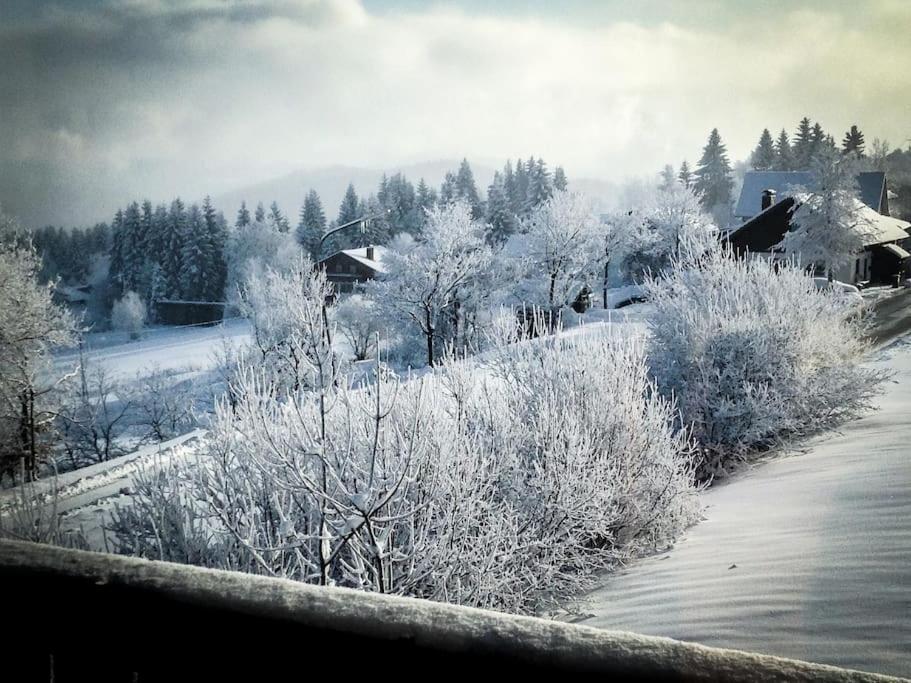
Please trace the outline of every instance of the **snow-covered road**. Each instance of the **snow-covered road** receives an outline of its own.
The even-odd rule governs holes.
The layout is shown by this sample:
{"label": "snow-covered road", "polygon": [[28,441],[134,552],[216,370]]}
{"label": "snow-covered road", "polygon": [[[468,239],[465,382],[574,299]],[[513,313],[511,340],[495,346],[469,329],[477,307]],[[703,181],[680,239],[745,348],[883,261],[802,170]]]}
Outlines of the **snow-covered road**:
{"label": "snow-covered road", "polygon": [[582,622],[594,626],[670,637],[715,646],[738,648],[877,672],[911,676],[911,338],[906,337],[874,355],[873,363],[897,371],[874,413],[845,426],[842,430],[805,444],[803,452],[763,463],[704,494],[705,520],[691,529],[673,550],[632,564],[626,569],[608,577],[580,608],[591,615]]}

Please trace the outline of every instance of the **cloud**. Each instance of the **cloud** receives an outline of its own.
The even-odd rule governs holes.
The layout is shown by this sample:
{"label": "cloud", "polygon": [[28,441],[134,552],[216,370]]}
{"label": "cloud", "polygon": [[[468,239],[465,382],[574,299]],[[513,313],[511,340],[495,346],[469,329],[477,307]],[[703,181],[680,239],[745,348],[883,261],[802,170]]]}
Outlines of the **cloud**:
{"label": "cloud", "polygon": [[[70,5],[44,5],[0,27],[0,166],[0,199],[32,220],[83,221],[106,216],[111,204],[135,196],[200,196],[302,167],[335,164],[378,166],[447,157],[499,159],[532,153],[566,166],[570,175],[615,178],[654,172],[668,161],[695,160],[709,130],[718,125],[734,157],[745,157],[763,127],[791,129],[803,114],[816,118],[837,137],[853,122],[869,134],[900,141],[906,134],[900,114],[909,110],[911,47],[897,36],[898,17],[907,17],[906,3],[878,0],[860,26],[840,10],[782,8],[768,21],[755,13],[725,17],[723,24],[595,19],[575,22],[552,15],[484,14],[444,8],[368,12],[358,0],[312,0],[273,2],[124,0],[95,2],[76,10]],[[66,185],[76,195],[95,193],[100,200],[84,199],[85,215],[69,216],[73,202],[61,203],[46,188]]]}

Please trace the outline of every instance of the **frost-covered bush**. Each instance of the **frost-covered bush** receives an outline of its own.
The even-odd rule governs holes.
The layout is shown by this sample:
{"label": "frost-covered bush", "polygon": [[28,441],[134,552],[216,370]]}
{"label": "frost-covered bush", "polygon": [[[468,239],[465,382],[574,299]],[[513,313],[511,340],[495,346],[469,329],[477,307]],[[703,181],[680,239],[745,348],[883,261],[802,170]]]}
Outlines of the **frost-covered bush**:
{"label": "frost-covered bush", "polygon": [[[239,398],[232,407],[225,399],[217,407],[209,438],[198,460],[151,475],[136,487],[137,505],[120,510],[114,526],[123,552],[276,576],[516,612],[533,612],[588,586],[592,573],[635,551],[668,542],[695,518],[696,506],[689,438],[673,426],[674,406],[651,388],[641,343],[574,334],[532,341],[517,338],[514,323],[506,320],[485,357],[467,361],[444,360],[436,371],[407,382],[378,370],[372,385],[350,389],[338,375],[327,374],[309,389],[278,394],[265,374],[247,366],[238,372]],[[309,343],[328,355],[319,329]]]}
{"label": "frost-covered bush", "polygon": [[761,259],[742,260],[721,249],[704,257],[700,263],[669,270],[662,279],[651,279],[646,286],[655,310],[650,322],[649,359],[661,392],[677,399],[684,424],[690,426],[702,450],[698,464],[703,478],[719,473],[727,463],[753,450],[765,448],[788,436],[804,434],[841,422],[866,409],[883,376],[859,365],[867,346],[863,339],[866,320],[846,310],[840,297],[831,291],[818,289],[813,280],[798,268]]}
{"label": "frost-covered bush", "polygon": [[147,313],[145,304],[137,293],[132,291],[128,291],[113,304],[111,316],[112,328],[118,331],[128,332],[131,339],[138,339],[146,322]]}

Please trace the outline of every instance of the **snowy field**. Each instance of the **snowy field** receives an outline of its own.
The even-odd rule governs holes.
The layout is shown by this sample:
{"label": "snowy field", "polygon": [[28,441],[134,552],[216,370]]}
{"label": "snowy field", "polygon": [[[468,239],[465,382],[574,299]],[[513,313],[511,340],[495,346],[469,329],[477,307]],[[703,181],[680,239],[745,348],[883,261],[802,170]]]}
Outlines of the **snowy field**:
{"label": "snowy field", "polygon": [[906,337],[874,355],[871,363],[897,372],[878,403],[879,411],[844,426],[839,432],[809,442],[799,454],[762,463],[704,494],[705,517],[669,552],[640,561],[607,578],[579,609],[591,615],[581,621],[587,625],[670,637],[720,647],[730,647],[884,673],[911,676],[911,424],[911,338]]}

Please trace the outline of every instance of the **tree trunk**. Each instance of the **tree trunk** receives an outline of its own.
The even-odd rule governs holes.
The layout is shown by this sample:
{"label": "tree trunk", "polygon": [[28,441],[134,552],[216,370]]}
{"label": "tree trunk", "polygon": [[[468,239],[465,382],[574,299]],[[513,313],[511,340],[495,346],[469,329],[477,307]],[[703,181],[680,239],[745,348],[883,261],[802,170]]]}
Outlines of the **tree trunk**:
{"label": "tree trunk", "polygon": [[608,255],[606,258],[604,267],[603,286],[603,308],[606,309],[608,308],[608,295],[609,273],[609,269],[610,259]]}
{"label": "tree trunk", "polygon": [[430,367],[434,367],[434,344],[433,339],[434,333],[434,329],[431,322],[431,315],[429,310],[425,310],[425,326],[427,341],[428,363]]}

